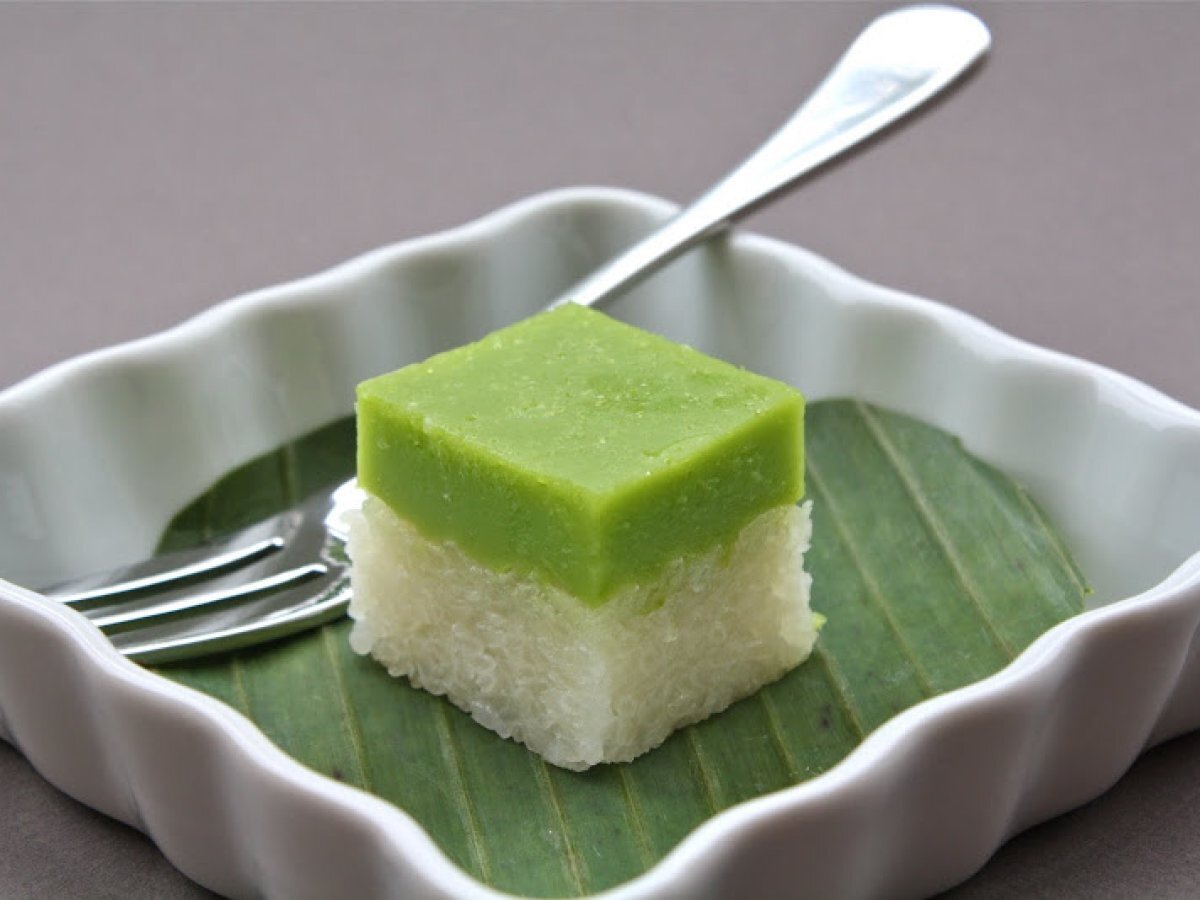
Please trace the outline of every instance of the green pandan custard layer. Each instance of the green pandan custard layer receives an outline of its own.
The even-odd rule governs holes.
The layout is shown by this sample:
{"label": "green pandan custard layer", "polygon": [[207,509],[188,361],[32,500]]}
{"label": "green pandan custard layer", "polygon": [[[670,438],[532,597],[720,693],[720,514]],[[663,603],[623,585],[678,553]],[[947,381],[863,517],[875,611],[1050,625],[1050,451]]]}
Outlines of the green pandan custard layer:
{"label": "green pandan custard layer", "polygon": [[358,481],[430,538],[453,540],[469,554],[495,569],[536,570],[592,606],[602,604],[616,588],[652,572],[673,557],[701,551],[727,540],[763,510],[800,499],[803,493],[803,397],[794,389],[581,307],[569,304],[500,330],[479,341],[360,384],[358,390]]}

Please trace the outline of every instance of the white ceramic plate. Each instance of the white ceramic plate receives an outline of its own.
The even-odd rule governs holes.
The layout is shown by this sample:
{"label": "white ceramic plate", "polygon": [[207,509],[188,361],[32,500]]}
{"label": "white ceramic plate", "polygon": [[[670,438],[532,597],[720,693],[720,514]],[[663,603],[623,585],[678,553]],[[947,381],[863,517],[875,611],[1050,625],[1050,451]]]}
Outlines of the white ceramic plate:
{"label": "white ceramic plate", "polygon": [[[376,251],[326,273],[225,303],[167,333],[56,366],[0,395],[0,573],[0,732],[61,790],[149,834],[180,870],[221,894],[290,897],[492,895],[450,863],[417,824],[399,809],[311,772],[275,749],[250,722],[221,704],[127,663],[85,620],[16,585],[44,583],[148,555],[171,515],[228,469],[351,410],[355,382],[482,334],[527,314],[670,213],[668,203],[622,191],[568,190],[532,198],[458,230]],[[611,893],[623,897],[792,894],[798,884],[816,898],[926,895],[967,877],[1012,833],[1093,798],[1115,781],[1144,747],[1200,725],[1200,415],[1123,376],[1022,343],[951,309],[868,284],[797,248],[745,235],[697,251],[620,301],[612,313],[799,386],[811,399],[852,395],[911,414],[961,436],[970,450],[1022,480],[1060,526],[1095,589],[1094,609],[1050,631],[994,678],[923,703],[878,729],[846,760],[821,777],[719,814],[649,872]]]}

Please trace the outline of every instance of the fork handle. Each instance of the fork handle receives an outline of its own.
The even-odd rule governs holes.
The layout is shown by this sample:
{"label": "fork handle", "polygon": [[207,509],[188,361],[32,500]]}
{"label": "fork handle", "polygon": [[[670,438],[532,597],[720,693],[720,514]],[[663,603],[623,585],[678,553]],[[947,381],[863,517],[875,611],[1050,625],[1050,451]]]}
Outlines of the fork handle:
{"label": "fork handle", "polygon": [[692,247],[724,229],[822,165],[845,152],[924,104],[968,70],[990,48],[990,33],[978,17],[949,6],[913,6],[889,13],[874,20],[856,39],[811,96],[778,131],[729,174],[664,225],[580,282],[555,301],[550,308],[569,303],[591,306],[602,305]]}

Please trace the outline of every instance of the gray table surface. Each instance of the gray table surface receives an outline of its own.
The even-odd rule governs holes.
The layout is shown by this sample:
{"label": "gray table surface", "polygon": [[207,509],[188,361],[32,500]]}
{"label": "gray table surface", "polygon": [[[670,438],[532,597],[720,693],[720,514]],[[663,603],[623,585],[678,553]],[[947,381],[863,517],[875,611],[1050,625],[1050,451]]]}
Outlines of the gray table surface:
{"label": "gray table surface", "polygon": [[[627,186],[685,201],[780,123],[862,25],[884,6],[864,3],[710,4],[0,5],[0,387],[80,352],[159,331],[229,296],[315,271],[371,247],[460,223],[525,194],[580,183]],[[1192,405],[1200,405],[1200,124],[1199,3],[978,4],[995,35],[995,51],[969,85],[914,124],[758,215],[751,227],[812,248],[864,276],[959,306],[1020,337],[1123,370]],[[1189,735],[1149,752],[1114,789],[1094,804],[1017,837],[954,894],[961,897],[1167,897],[1200,895],[1200,737]],[[0,897],[208,897],[170,867],[148,840],[57,793],[6,743],[0,748]]]}

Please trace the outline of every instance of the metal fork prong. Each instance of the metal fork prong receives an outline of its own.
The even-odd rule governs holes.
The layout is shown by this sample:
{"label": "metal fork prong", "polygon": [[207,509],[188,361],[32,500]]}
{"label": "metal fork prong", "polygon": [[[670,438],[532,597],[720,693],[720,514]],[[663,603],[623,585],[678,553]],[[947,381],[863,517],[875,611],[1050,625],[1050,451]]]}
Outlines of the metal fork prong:
{"label": "metal fork prong", "polygon": [[144,577],[127,580],[97,588],[63,595],[56,595],[56,599],[65,604],[83,608],[126,599],[137,593],[162,590],[175,584],[203,577],[209,577],[249,564],[284,548],[286,541],[281,537],[277,536],[201,559],[194,563]]}
{"label": "metal fork prong", "polygon": [[307,582],[328,572],[328,568],[322,563],[312,563],[235,587],[186,597],[171,601],[114,614],[92,617],[91,621],[108,634],[113,634],[131,628],[246,601],[255,597]]}
{"label": "metal fork prong", "polygon": [[[250,622],[222,629],[146,641],[139,643],[118,641],[118,648],[126,657],[143,664],[158,664],[180,661],[255,645],[301,632],[341,618],[345,615],[350,595],[349,585],[345,584],[340,590],[315,602],[308,602]],[[306,587],[292,590],[305,592],[303,600],[311,600]]]}

